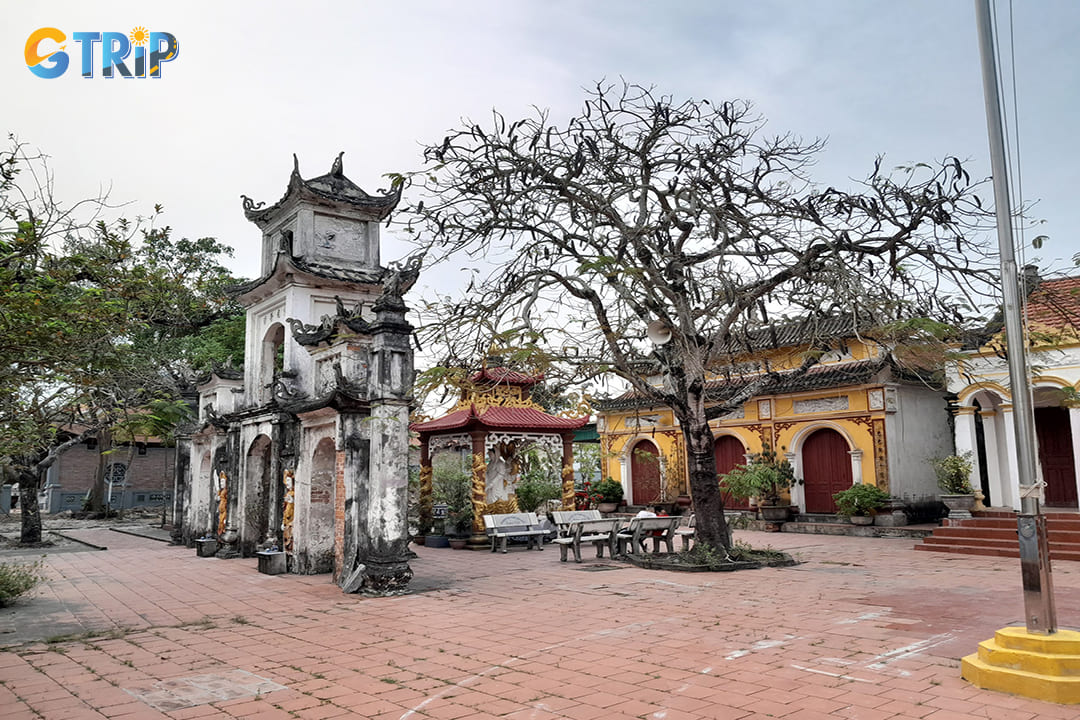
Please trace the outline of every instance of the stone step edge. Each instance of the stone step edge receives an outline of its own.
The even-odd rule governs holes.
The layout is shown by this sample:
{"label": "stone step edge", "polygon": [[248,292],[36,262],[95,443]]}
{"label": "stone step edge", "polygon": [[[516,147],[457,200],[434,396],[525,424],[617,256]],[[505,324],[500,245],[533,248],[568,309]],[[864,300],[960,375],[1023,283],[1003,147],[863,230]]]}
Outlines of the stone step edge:
{"label": "stone step edge", "polygon": [[1059,654],[1001,647],[995,639],[980,641],[977,652],[978,656],[983,662],[995,667],[1015,669],[1042,675],[1080,678],[1080,654]]}
{"label": "stone step edge", "polygon": [[985,663],[976,653],[961,658],[961,674],[964,679],[978,687],[1061,704],[1080,704],[1080,677],[1059,677],[1029,672],[1012,668],[999,667]]}

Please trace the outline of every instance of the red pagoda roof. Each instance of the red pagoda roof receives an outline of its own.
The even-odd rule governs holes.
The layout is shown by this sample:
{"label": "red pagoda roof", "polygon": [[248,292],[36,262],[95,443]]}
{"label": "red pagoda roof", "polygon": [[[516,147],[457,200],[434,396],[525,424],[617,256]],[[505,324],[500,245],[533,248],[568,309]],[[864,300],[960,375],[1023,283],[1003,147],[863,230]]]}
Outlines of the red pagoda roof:
{"label": "red pagoda roof", "polygon": [[412,425],[412,430],[423,433],[459,429],[474,426],[503,429],[554,431],[576,430],[587,423],[589,417],[575,418],[564,418],[551,415],[535,408],[519,407],[493,406],[478,410],[474,404],[468,407],[457,410],[437,419]]}

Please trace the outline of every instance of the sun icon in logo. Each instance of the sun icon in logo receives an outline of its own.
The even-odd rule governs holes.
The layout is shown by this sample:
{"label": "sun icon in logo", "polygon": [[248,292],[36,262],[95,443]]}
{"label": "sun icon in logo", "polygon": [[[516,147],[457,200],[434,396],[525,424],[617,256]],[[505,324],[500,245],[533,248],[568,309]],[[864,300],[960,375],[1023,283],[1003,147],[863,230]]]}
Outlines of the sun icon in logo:
{"label": "sun icon in logo", "polygon": [[147,44],[149,34],[145,27],[137,26],[130,32],[129,37],[132,43],[137,46],[143,46]]}

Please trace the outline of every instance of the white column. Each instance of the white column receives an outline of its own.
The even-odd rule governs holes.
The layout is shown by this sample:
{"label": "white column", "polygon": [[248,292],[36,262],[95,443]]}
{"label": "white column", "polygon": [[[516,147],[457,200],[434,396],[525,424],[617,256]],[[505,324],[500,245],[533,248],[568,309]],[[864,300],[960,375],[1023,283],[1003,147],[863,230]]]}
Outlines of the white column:
{"label": "white column", "polygon": [[630,481],[630,453],[629,448],[632,441],[628,441],[624,447],[619,459],[620,469],[620,482],[623,488],[624,497],[629,505],[637,504],[632,495],[632,484]]}
{"label": "white column", "polygon": [[791,486],[791,504],[797,506],[800,513],[806,513],[804,485],[798,481],[802,479],[801,461],[801,457],[793,452],[785,452],[784,455],[786,460],[791,464],[794,476],[798,480]]}
{"label": "white column", "polygon": [[861,450],[850,450],[849,454],[851,458],[852,476],[852,484],[854,485],[863,483],[862,461],[863,451]]}
{"label": "white column", "polygon": [[1003,493],[1002,503],[1007,505],[1011,505],[1018,513],[1021,509],[1020,502],[1018,463],[1013,412],[1013,407],[1011,403],[1001,405],[1001,429],[1006,450],[1001,474]]}
{"label": "white column", "polygon": [[983,432],[986,460],[987,475],[991,497],[986,499],[987,504],[998,506],[1009,506],[1008,495],[1007,474],[1003,474],[1000,454],[1001,450],[998,441],[998,433],[1001,425],[995,410],[984,410],[980,412],[983,420]]}
{"label": "white column", "polygon": [[957,410],[954,422],[954,430],[956,454],[961,455],[967,452],[971,452],[973,470],[972,475],[972,485],[978,487],[980,474],[979,463],[979,455],[977,449],[977,439],[975,429],[975,408],[971,406],[961,406]]}

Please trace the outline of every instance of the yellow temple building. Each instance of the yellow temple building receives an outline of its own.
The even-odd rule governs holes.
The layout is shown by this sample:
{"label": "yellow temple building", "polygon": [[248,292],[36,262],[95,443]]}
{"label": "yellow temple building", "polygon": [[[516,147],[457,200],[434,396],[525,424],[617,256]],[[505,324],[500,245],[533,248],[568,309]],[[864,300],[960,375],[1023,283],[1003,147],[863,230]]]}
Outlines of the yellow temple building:
{"label": "yellow temple building", "polygon": [[[935,497],[939,492],[928,459],[953,453],[950,410],[943,385],[899,367],[885,346],[856,332],[850,318],[829,318],[812,326],[797,322],[749,334],[742,344],[743,352],[731,355],[731,362],[713,369],[708,385],[708,399],[717,405],[741,394],[753,383],[761,385],[749,398],[712,423],[718,472],[722,475],[768,445],[792,463],[798,481],[790,492],[790,502],[802,513],[834,513],[833,494],[857,483],[876,484],[897,499],[913,502]],[[670,502],[688,492],[685,451],[681,432],[669,408],[652,406],[635,392],[595,402],[602,452],[602,475],[620,481],[630,505]],[[826,352],[803,340],[808,337],[835,337]],[[817,363],[805,372],[798,372],[809,352],[820,356]],[[729,497],[724,504],[729,510],[749,507]]]}

